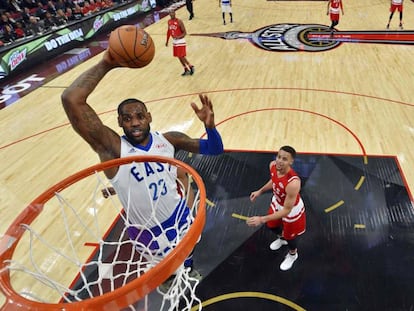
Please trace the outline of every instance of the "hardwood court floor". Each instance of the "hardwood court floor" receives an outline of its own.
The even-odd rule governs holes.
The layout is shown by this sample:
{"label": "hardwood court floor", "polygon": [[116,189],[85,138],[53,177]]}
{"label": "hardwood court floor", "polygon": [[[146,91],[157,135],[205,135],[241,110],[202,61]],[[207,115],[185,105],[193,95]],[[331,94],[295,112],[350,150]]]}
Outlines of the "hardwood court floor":
{"label": "hardwood court floor", "polygon": [[[414,184],[414,152],[413,99],[414,65],[412,44],[405,44],[345,42],[331,49],[316,52],[304,51],[270,51],[258,48],[239,33],[253,33],[258,29],[272,25],[329,25],[325,2],[313,1],[262,1],[253,3],[246,0],[234,2],[234,23],[223,25],[218,3],[198,0],[194,2],[196,18],[190,22],[184,7],[176,15],[184,20],[188,33],[188,58],[196,67],[195,76],[181,78],[181,66],[171,55],[171,47],[165,47],[166,20],[162,19],[146,28],[153,38],[157,49],[154,61],[148,67],[138,70],[119,68],[109,73],[88,100],[100,114],[104,123],[116,129],[116,106],[123,98],[136,97],[146,101],[153,116],[152,128],[162,132],[177,129],[196,137],[203,136],[204,129],[194,116],[189,103],[196,100],[199,92],[208,93],[213,101],[218,128],[228,151],[270,152],[285,144],[291,144],[302,155],[357,157],[367,168],[376,157],[392,158],[398,170],[391,170],[394,184],[406,192],[409,202],[404,215],[412,215],[411,190]],[[0,110],[0,151],[1,157],[0,184],[1,234],[5,232],[15,217],[40,193],[63,178],[98,161],[97,157],[69,126],[60,102],[60,94],[79,74],[99,60],[99,54],[48,82],[22,98],[16,103]],[[312,245],[323,255],[331,241],[319,235],[318,219],[329,222],[340,231],[341,212],[355,204],[359,210],[366,206],[363,202],[353,203],[350,195],[342,197],[344,184],[332,173],[332,179],[312,189],[321,199],[309,203],[308,214],[316,214],[316,208],[326,209],[343,200],[341,207],[315,217],[308,229],[302,259],[297,262],[297,269],[304,269],[306,262],[313,264],[306,268],[315,274],[312,290],[326,290],[317,279],[321,265],[315,258],[307,261],[315,250]],[[341,19],[338,30],[355,32],[384,30],[389,14],[387,1],[369,0],[363,2],[352,0],[345,2],[345,14]],[[390,244],[389,251],[369,252],[367,264],[358,267],[357,273],[364,273],[364,268],[376,262],[379,270],[391,275],[396,273],[392,255],[396,243],[404,242],[397,252],[409,262],[413,262],[412,224],[408,223],[401,235],[407,238]],[[243,246],[252,243],[261,252],[265,251],[271,238],[262,228]],[[216,284],[217,271],[206,276],[200,287],[205,301],[219,294],[208,291],[221,287],[207,286],[209,278]],[[413,4],[409,1],[405,6],[405,30],[414,29]],[[364,182],[360,186],[367,199],[390,196],[378,191],[369,192],[370,184]],[[286,296],[307,310],[320,310],[325,301],[304,304],[300,299],[292,299],[287,292]],[[410,310],[414,304],[411,298],[394,296],[400,310]],[[368,310],[358,308],[358,304],[342,304],[346,299],[339,295],[333,303],[341,303],[336,310]],[[372,288],[373,307],[378,306],[386,293],[373,291],[376,287]],[[341,277],[332,272],[329,281],[338,286],[338,293],[343,292]],[[352,234],[358,234],[365,240],[376,232],[352,229]],[[325,269],[334,271],[342,262],[335,256]],[[267,160],[259,159],[257,170],[262,169],[261,174],[266,174]],[[360,244],[350,237],[351,249],[361,252]],[[259,255],[243,252],[245,260],[256,260]],[[237,39],[223,39],[229,31],[238,32]],[[390,34],[397,30],[397,14],[393,20]],[[395,287],[403,292],[407,283],[401,281]],[[296,279],[287,277],[283,279],[294,287]],[[252,189],[247,186],[244,190],[244,202]],[[271,294],[282,296],[286,294],[273,288]],[[277,257],[273,267],[276,273],[281,258]],[[412,275],[412,263],[403,274]],[[254,261],[250,261],[242,269],[245,273]],[[374,212],[366,217],[369,221],[377,216]],[[358,177],[349,183],[355,187],[358,183]],[[237,249],[231,258],[241,258]],[[228,269],[223,265],[221,276]],[[310,239],[317,234],[319,239]]]}

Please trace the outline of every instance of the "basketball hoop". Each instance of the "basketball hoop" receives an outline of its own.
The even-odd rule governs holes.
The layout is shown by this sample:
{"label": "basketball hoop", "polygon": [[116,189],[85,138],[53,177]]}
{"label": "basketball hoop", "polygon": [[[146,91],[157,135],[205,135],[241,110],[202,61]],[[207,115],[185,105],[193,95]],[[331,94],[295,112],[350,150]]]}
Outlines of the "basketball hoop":
{"label": "basketball hoop", "polygon": [[[206,190],[203,181],[197,172],[189,165],[176,159],[157,156],[136,156],[112,160],[92,166],[68,177],[47,190],[30,203],[14,221],[0,241],[0,289],[6,297],[6,301],[0,310],[68,310],[120,310],[124,308],[135,310],[133,305],[145,298],[172,275],[177,276],[172,289],[163,298],[163,307],[172,293],[188,294],[193,297],[183,299],[186,306],[180,310],[190,310],[193,304],[201,305],[195,295],[195,288],[199,282],[191,278],[183,267],[183,262],[192,251],[200,237],[205,223]],[[136,245],[132,243],[123,227],[125,211],[113,193],[103,198],[101,191],[107,188],[109,183],[102,172],[112,167],[141,162],[156,163],[164,163],[183,169],[194,183],[192,188],[195,193],[194,203],[192,207],[192,224],[178,234],[176,244],[171,244],[171,251],[160,260],[151,255],[142,256]],[[44,262],[46,255],[59,260],[61,266],[55,268],[53,262]],[[187,197],[191,185],[180,185]],[[179,308],[176,301],[171,303],[170,310]],[[46,288],[51,295],[42,295]],[[55,229],[61,229],[61,233],[56,233]],[[70,274],[69,280],[64,279]],[[58,243],[52,244],[55,239]]]}

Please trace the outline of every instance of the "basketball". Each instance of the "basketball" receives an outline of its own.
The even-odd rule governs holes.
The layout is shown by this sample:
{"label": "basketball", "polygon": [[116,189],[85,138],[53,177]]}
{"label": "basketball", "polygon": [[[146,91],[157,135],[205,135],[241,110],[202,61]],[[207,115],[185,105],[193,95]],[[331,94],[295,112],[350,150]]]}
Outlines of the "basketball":
{"label": "basketball", "polygon": [[108,47],[109,53],[116,62],[122,67],[139,68],[146,66],[154,59],[155,49],[154,43],[150,35],[142,29],[132,25],[123,25],[112,31],[109,38]]}

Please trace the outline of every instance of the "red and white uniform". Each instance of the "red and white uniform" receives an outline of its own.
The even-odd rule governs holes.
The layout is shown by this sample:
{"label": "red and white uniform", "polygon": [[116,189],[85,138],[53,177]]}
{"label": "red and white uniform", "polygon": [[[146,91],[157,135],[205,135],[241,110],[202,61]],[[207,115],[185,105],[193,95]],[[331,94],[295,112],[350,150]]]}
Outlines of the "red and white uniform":
{"label": "red and white uniform", "polygon": [[330,0],[330,4],[329,9],[330,17],[331,21],[339,21],[340,11],[343,7],[342,4],[342,0]]}
{"label": "red and white uniform", "polygon": [[[287,216],[280,219],[267,222],[267,227],[274,228],[281,226],[283,223],[283,239],[290,240],[305,232],[306,228],[306,220],[304,204],[298,192],[298,194],[295,200],[294,206]],[[286,196],[286,188],[291,181],[300,179],[298,175],[292,168],[283,177],[278,177],[276,168],[276,164],[271,167],[270,172],[273,185],[273,195],[270,207],[269,206],[268,214],[272,214],[275,212],[283,209],[284,203]]]}
{"label": "red and white uniform", "polygon": [[171,36],[173,39],[173,55],[176,57],[185,57],[186,55],[186,42],[184,38],[178,38],[183,35],[183,32],[180,25],[179,20],[175,18],[176,19],[172,19],[168,20],[168,21],[167,42]]}
{"label": "red and white uniform", "polygon": [[397,10],[400,12],[404,11],[403,10],[403,0],[391,0],[391,3],[390,12],[395,12]]}

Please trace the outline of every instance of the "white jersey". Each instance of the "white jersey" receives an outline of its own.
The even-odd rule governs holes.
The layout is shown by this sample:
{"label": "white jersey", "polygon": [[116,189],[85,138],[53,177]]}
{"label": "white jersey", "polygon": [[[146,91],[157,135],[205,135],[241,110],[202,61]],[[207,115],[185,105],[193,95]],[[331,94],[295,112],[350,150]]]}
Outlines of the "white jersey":
{"label": "white jersey", "polygon": [[231,0],[221,0],[221,9],[222,13],[232,13],[232,11]]}
{"label": "white jersey", "polygon": [[[139,228],[151,228],[161,223],[170,217],[182,199],[177,190],[177,184],[176,180],[177,172],[177,168],[173,165],[167,163],[147,162],[133,163],[120,166],[118,171],[114,178],[110,180],[123,206],[130,224]],[[174,158],[174,146],[161,134],[157,132],[150,132],[150,142],[145,147],[139,146],[133,146],[125,137],[121,137],[121,157],[141,155],[156,155]]]}

